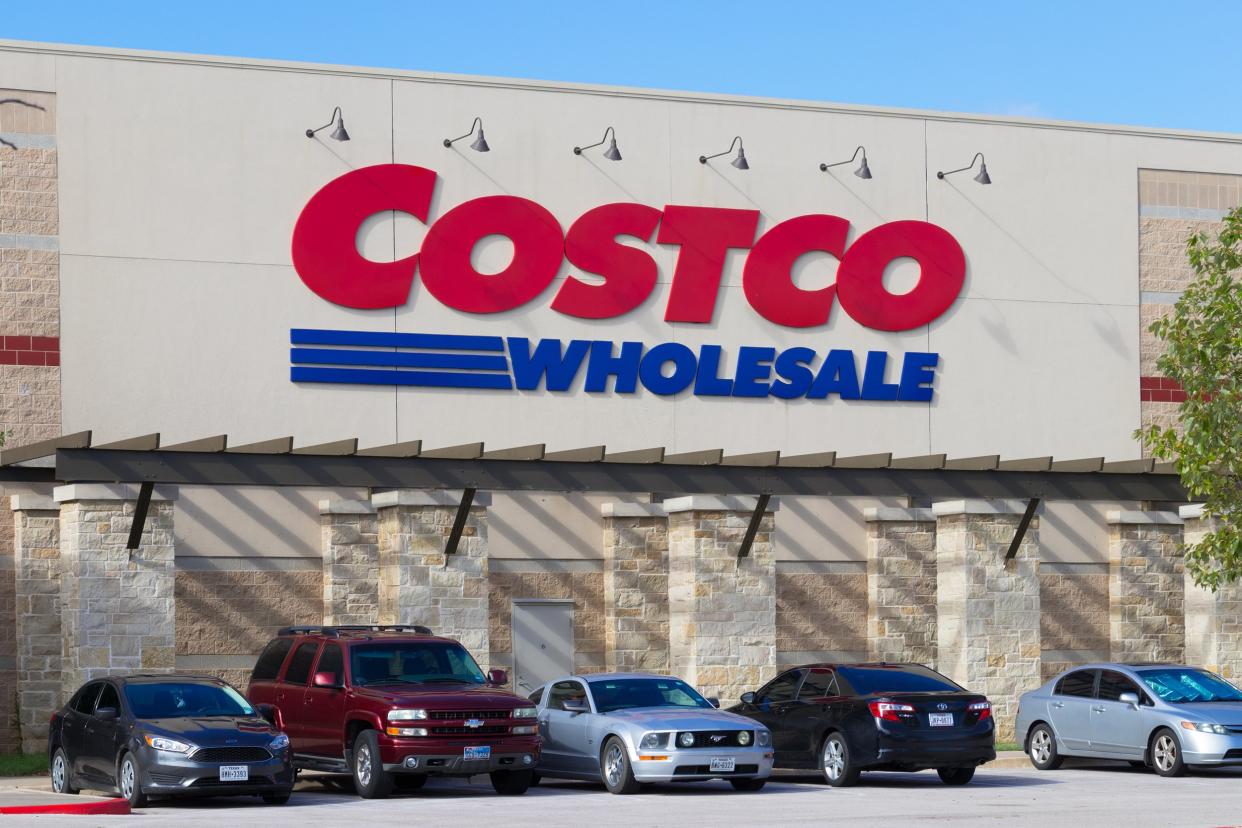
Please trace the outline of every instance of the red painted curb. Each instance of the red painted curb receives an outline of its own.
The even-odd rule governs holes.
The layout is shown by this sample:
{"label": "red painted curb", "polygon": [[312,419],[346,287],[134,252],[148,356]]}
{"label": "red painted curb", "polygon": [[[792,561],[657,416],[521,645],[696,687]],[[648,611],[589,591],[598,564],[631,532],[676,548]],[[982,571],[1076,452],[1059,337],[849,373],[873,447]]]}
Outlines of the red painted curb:
{"label": "red painted curb", "polygon": [[0,814],[52,814],[85,815],[130,815],[131,811],[129,804],[125,799],[118,798],[101,801],[40,805],[0,807]]}

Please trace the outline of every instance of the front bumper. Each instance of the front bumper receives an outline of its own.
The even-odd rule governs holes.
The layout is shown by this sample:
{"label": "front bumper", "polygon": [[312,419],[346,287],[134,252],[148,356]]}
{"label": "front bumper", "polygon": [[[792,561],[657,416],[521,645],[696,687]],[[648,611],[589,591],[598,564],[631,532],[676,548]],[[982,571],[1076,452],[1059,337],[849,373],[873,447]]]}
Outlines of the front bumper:
{"label": "front bumper", "polygon": [[[462,757],[467,742],[428,738],[403,738],[381,737],[380,752],[384,769],[391,772],[425,773],[440,775],[470,775],[502,770],[519,770],[534,769],[540,758],[541,740],[538,735],[489,740],[486,736],[468,744],[491,747],[489,759],[467,760]],[[415,767],[408,764],[406,760],[417,760]]]}
{"label": "front bumper", "polygon": [[[664,782],[735,778],[766,778],[771,775],[773,764],[773,753],[770,747],[763,748],[689,749],[660,749],[640,752],[636,755],[631,755],[631,765],[635,779],[641,782]],[[734,759],[736,769],[732,772],[722,771],[711,772],[710,767],[712,759]]]}
{"label": "front bumper", "polygon": [[[223,796],[271,793],[286,793],[292,790],[294,783],[294,770],[288,750],[275,753],[270,759],[254,762],[219,763],[194,761],[192,757],[155,750],[144,746],[137,750],[141,772],[140,786],[144,793],[151,795]],[[221,764],[248,766],[249,780],[242,782],[220,782],[219,775]]]}
{"label": "front bumper", "polygon": [[1242,734],[1212,734],[1182,729],[1178,734],[1181,741],[1184,762],[1189,765],[1206,765],[1211,766],[1242,765]]}

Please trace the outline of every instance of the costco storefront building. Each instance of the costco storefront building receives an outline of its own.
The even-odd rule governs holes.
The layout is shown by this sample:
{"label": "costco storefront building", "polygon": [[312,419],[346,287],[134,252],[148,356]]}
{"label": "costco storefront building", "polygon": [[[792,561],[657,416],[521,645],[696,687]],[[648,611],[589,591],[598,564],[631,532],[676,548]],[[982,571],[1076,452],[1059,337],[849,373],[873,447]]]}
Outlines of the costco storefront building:
{"label": "costco storefront building", "polygon": [[[1018,498],[929,497],[912,474],[1066,473],[1091,481],[1169,475],[1144,459],[1134,429],[1175,420],[1180,390],[1155,370],[1159,346],[1145,326],[1170,308],[1190,276],[1183,241],[1242,202],[1242,137],[654,91],[0,42],[0,390],[12,520],[0,521],[0,748],[41,749],[49,710],[84,678],[109,671],[174,669],[222,675],[244,687],[255,654],[281,624],[420,622],[463,640],[484,666],[509,668],[520,691],[560,671],[643,670],[673,672],[728,700],[797,662],[874,659],[923,661],[992,696],[1003,728],[1019,693],[1070,664],[1099,658],[1187,660],[1239,674],[1236,604],[1186,582],[1177,545],[1203,528],[1194,508],[1125,488],[1039,491]],[[64,450],[171,453],[250,459],[248,485],[156,485],[136,549],[127,548],[141,481],[65,476]],[[329,470],[341,457],[488,463],[496,487],[296,485],[275,470],[286,456]],[[740,467],[760,481],[802,468],[852,481],[825,494],[736,487]],[[562,486],[540,492],[521,474],[560,463]],[[680,468],[694,480],[734,481],[705,491],[672,487]]]}

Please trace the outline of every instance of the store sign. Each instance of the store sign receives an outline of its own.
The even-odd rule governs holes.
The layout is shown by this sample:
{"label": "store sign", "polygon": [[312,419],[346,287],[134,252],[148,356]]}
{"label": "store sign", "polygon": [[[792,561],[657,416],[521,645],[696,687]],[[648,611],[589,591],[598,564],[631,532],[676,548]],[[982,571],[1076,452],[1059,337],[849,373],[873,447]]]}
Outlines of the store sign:
{"label": "store sign", "polygon": [[[756,239],[759,211],[671,204],[661,209],[634,203],[611,203],[588,210],[565,230],[549,211],[530,199],[506,195],[472,198],[432,220],[430,209],[437,178],[434,170],[390,163],[352,171],[326,184],[306,205],[293,229],[292,263],[305,285],[324,299],[350,308],[381,309],[406,305],[416,275],[430,295],[449,308],[476,314],[502,313],[525,306],[544,294],[568,260],[572,270],[549,304],[554,311],[577,318],[609,319],[634,311],[652,294],[658,280],[658,265],[646,251],[619,243],[620,236],[679,248],[663,317],[669,323],[710,323],[714,317],[727,251],[747,250],[741,285],[752,310],[772,323],[797,329],[827,325],[837,304],[860,325],[886,332],[918,328],[943,315],[958,297],[965,279],[965,257],[955,238],[942,228],[922,221],[893,221],[868,230],[847,246],[848,220],[815,213],[777,223]],[[588,392],[605,389],[598,377],[613,377],[615,393],[632,393],[640,385],[654,394],[675,394],[687,389],[700,396],[760,396],[927,401],[930,397],[936,354],[912,353],[891,360],[885,352],[870,352],[861,361],[847,350],[739,348],[732,377],[719,376],[720,346],[704,346],[697,351],[675,342],[652,345],[600,341],[508,338],[490,353],[426,352],[418,345],[362,343],[297,342],[299,336],[327,338],[352,332],[294,332],[294,347],[292,380],[470,387],[567,390],[581,373]],[[357,231],[365,219],[384,211],[403,211],[430,225],[419,252],[394,262],[372,262],[357,252]],[[797,287],[791,271],[799,256],[814,252],[828,253],[839,260],[836,284],[812,290]],[[513,244],[513,261],[499,273],[482,275],[470,263],[475,244],[492,235],[506,236]],[[920,280],[907,294],[892,294],[882,282],[886,267],[904,257],[920,265]],[[496,379],[497,357],[505,362],[503,379]],[[901,363],[887,382],[888,363]],[[468,381],[452,373],[487,377]],[[585,282],[575,270],[598,277]],[[414,339],[437,335],[393,334]]]}

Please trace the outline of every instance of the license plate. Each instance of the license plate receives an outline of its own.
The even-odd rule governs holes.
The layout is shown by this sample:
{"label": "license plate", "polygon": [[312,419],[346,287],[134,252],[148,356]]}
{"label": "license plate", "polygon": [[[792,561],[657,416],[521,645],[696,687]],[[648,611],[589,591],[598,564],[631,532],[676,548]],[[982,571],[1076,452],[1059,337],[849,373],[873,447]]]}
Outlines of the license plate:
{"label": "license plate", "polygon": [[712,758],[710,761],[710,772],[731,772],[735,770],[736,762],[736,758]]}
{"label": "license plate", "polygon": [[954,726],[954,718],[952,714],[933,714],[929,714],[929,726]]}
{"label": "license plate", "polygon": [[236,766],[220,766],[218,777],[223,782],[229,782],[248,781],[249,775],[249,768],[245,765],[240,765]]}
{"label": "license plate", "polygon": [[490,759],[491,751],[491,746],[468,746],[463,749],[463,760],[485,760]]}

